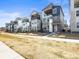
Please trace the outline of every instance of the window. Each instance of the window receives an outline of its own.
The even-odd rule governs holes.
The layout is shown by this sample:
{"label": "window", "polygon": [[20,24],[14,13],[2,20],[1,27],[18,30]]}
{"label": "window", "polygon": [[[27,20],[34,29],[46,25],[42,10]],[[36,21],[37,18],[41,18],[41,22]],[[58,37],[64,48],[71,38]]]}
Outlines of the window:
{"label": "window", "polygon": [[43,18],[43,22],[47,21],[46,20],[46,18]]}
{"label": "window", "polygon": [[75,2],[77,3],[74,3],[74,7],[77,8],[79,7],[79,2]]}
{"label": "window", "polygon": [[57,13],[57,9],[55,7],[53,10],[53,14],[56,14]]}
{"label": "window", "polygon": [[48,17],[47,22],[49,22],[49,18]]}
{"label": "window", "polygon": [[34,24],[37,24],[37,22],[34,22]]}
{"label": "window", "polygon": [[76,16],[79,16],[79,11],[76,11]]}
{"label": "window", "polygon": [[77,28],[79,28],[79,21],[77,24]]}
{"label": "window", "polygon": [[44,14],[44,18],[46,15],[47,14]]}
{"label": "window", "polygon": [[32,24],[33,26],[33,23]]}
{"label": "window", "polygon": [[54,16],[54,20],[57,20],[57,16]]}

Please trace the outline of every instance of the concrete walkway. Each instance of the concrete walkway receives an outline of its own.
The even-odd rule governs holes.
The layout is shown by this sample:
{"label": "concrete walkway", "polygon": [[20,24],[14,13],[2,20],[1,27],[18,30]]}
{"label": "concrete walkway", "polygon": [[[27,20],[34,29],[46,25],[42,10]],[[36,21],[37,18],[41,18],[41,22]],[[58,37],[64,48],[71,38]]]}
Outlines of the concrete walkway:
{"label": "concrete walkway", "polygon": [[0,59],[26,59],[24,58],[17,53],[11,49],[6,45],[2,42],[0,40]]}
{"label": "concrete walkway", "polygon": [[19,34],[13,35],[13,34],[11,35],[16,36],[20,38],[25,38],[29,37],[34,38],[38,38],[46,40],[57,41],[64,42],[75,43],[79,43],[79,40],[73,39],[69,39],[59,38],[55,38],[44,36],[35,36],[23,35],[17,35]]}
{"label": "concrete walkway", "polygon": [[69,39],[59,38],[55,38],[44,36],[35,36],[23,35],[16,34],[4,33],[5,34],[17,37],[21,38],[25,38],[29,37],[34,38],[38,38],[46,40],[57,41],[64,42],[75,43],[79,43],[79,40],[73,39]]}

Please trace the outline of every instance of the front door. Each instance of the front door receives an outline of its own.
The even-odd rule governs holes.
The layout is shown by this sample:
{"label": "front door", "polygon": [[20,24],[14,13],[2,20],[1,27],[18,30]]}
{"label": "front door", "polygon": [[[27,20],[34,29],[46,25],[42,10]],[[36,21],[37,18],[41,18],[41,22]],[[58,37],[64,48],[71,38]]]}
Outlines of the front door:
{"label": "front door", "polygon": [[57,25],[54,25],[54,32],[57,32]]}

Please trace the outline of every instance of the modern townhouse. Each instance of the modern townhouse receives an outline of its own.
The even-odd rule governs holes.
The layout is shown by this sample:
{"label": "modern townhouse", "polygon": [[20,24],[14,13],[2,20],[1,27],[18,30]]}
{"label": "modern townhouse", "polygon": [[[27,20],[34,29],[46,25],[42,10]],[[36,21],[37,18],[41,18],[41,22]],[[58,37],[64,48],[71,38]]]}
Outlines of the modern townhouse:
{"label": "modern townhouse", "polygon": [[10,32],[13,32],[14,30],[14,24],[12,20],[10,23]]}
{"label": "modern townhouse", "polygon": [[23,17],[22,20],[22,32],[30,32],[31,30],[31,23],[30,25],[31,21],[30,17]]}
{"label": "modern townhouse", "polygon": [[[43,9],[41,13],[40,13],[36,11],[32,11],[31,15],[28,19],[28,17],[22,17],[24,18],[17,17],[13,23],[13,20],[10,24],[10,27],[11,31],[18,32],[30,32],[28,31],[37,32],[52,32],[50,33],[55,32],[56,33],[57,32],[61,32],[64,28],[64,14],[62,9],[61,6],[54,5],[51,3]],[[9,24],[6,24],[6,27],[9,28]]]}
{"label": "modern townhouse", "polygon": [[10,32],[10,23],[6,23],[6,31],[9,32]]}
{"label": "modern townhouse", "polygon": [[70,2],[70,16],[71,14],[70,18],[71,16],[70,21],[70,26],[71,32],[79,32],[79,0],[69,0]]}
{"label": "modern townhouse", "polygon": [[13,32],[18,32],[17,25],[18,27],[18,23],[15,19],[15,21],[13,21]]}
{"label": "modern townhouse", "polygon": [[31,15],[31,31],[37,32],[41,31],[41,20],[40,15],[37,11],[33,11]]}
{"label": "modern townhouse", "polygon": [[22,32],[22,18],[18,17],[15,19],[15,22],[17,22],[17,24],[15,24],[15,28],[16,30],[14,31],[18,32]]}
{"label": "modern townhouse", "polygon": [[49,5],[45,7],[42,11],[42,28],[44,32],[61,32],[64,27],[64,14],[62,9],[61,6],[57,6],[52,4],[51,2]]}
{"label": "modern townhouse", "polygon": [[31,25],[30,24],[30,18],[24,17],[23,18],[17,17],[15,20],[10,22],[11,23],[6,23],[6,31],[13,32],[29,32],[30,30]]}
{"label": "modern townhouse", "polygon": [[[42,28],[43,32],[52,32],[52,28],[49,27],[52,27],[51,23],[53,23],[53,19],[51,15],[49,16],[47,16],[43,11],[41,16],[42,18]],[[50,19],[50,20],[49,21],[49,19]],[[50,21],[51,21],[51,22],[50,23]]]}
{"label": "modern townhouse", "polygon": [[9,22],[11,23],[6,23],[6,31],[10,32],[14,32],[14,22],[12,21]]}

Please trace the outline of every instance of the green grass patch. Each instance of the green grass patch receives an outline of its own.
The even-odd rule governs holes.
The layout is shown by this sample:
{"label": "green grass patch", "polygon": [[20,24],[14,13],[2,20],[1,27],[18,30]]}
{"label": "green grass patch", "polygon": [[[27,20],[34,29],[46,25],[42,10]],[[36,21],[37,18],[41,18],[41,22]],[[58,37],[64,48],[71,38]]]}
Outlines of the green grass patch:
{"label": "green grass patch", "polygon": [[79,39],[79,34],[75,33],[77,34],[72,33],[74,34],[66,33],[59,33],[61,34],[49,35],[49,37],[59,38],[63,38],[72,39]]}

